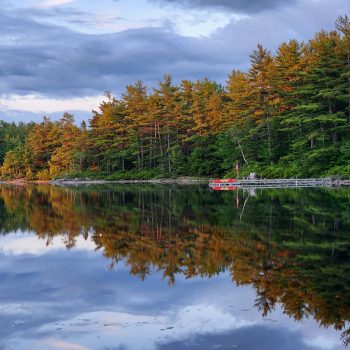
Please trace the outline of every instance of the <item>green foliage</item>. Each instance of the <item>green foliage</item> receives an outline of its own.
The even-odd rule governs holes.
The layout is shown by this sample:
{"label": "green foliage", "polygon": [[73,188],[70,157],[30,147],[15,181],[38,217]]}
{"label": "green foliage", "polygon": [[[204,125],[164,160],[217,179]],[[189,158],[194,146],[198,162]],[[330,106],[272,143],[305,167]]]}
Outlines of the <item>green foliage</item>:
{"label": "green foliage", "polygon": [[61,179],[70,180],[74,179],[85,180],[92,180],[103,179],[108,175],[95,170],[85,170],[83,171],[76,171],[68,172],[61,174],[58,176],[56,176],[56,179]]}
{"label": "green foliage", "polygon": [[14,149],[7,152],[4,160],[3,165],[1,168],[1,178],[6,179],[12,179],[21,178],[25,176],[25,164],[23,150],[21,144]]}
{"label": "green foliage", "polygon": [[189,167],[190,173],[199,176],[218,175],[218,171],[220,170],[218,159],[215,154],[216,149],[215,148],[215,137],[196,137],[194,140],[194,147],[189,157]]}
{"label": "green foliage", "polygon": [[350,177],[350,163],[346,163],[348,164],[339,165],[335,166],[328,170],[323,173],[327,176],[332,176],[336,177],[349,179]]}
{"label": "green foliage", "polygon": [[8,123],[4,121],[0,121],[0,165],[3,163],[6,153],[18,147],[19,146],[24,144],[26,138],[28,133],[33,127],[32,123],[27,124],[21,123],[17,124],[13,123]]}
{"label": "green foliage", "polygon": [[131,171],[117,172],[112,174],[105,177],[105,179],[110,181],[129,180],[149,180],[153,178],[157,177],[157,173],[155,170],[149,169],[148,170],[144,170],[137,172]]}

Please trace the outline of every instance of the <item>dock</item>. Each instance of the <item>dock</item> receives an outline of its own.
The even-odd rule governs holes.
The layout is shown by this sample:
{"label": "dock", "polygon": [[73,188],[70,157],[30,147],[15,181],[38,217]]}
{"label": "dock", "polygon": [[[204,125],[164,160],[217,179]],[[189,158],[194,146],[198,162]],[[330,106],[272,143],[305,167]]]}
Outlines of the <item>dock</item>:
{"label": "dock", "polygon": [[350,180],[336,180],[329,178],[307,179],[294,179],[236,179],[210,180],[209,185],[211,189],[216,190],[233,190],[237,188],[265,188],[269,189],[278,188],[302,188],[323,187],[350,186]]}

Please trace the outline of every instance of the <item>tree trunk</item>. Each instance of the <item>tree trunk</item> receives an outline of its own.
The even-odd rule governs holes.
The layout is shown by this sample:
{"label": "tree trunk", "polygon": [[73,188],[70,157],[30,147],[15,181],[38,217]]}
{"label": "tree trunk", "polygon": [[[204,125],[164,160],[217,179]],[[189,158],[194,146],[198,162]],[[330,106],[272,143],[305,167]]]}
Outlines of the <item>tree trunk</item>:
{"label": "tree trunk", "polygon": [[332,132],[332,140],[333,144],[336,144],[338,141],[338,133],[336,132]]}
{"label": "tree trunk", "polygon": [[167,136],[167,142],[168,152],[167,150],[168,156],[168,170],[170,174],[171,172],[171,162],[170,145],[170,132],[169,127],[168,125]]}
{"label": "tree trunk", "polygon": [[141,150],[141,170],[145,169],[144,168],[144,153],[143,142],[143,138],[141,135],[141,146],[140,144]]}
{"label": "tree trunk", "polygon": [[271,132],[269,118],[268,116],[266,120],[267,124],[268,140],[268,149],[269,153],[270,163],[273,164],[272,153],[272,147],[271,142],[272,144],[271,136]]}
{"label": "tree trunk", "polygon": [[246,159],[242,148],[240,142],[238,138],[238,145],[243,159],[247,165],[249,165]]}
{"label": "tree trunk", "polygon": [[137,151],[138,165],[138,171],[142,170],[141,169],[141,167],[140,163],[141,165],[140,158],[139,146],[137,143]]}
{"label": "tree trunk", "polygon": [[153,146],[153,142],[152,138],[153,134],[151,131],[150,135],[150,139],[149,152],[149,166],[151,169],[152,165],[152,156],[153,148],[152,150]]}
{"label": "tree trunk", "polygon": [[161,156],[163,155],[162,141],[161,139],[160,126],[158,121],[158,130],[159,144]]}

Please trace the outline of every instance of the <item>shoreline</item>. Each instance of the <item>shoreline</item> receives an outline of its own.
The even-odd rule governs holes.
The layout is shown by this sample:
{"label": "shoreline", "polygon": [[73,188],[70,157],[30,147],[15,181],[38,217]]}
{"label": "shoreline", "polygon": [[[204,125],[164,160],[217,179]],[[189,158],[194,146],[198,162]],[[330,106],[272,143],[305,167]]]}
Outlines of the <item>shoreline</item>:
{"label": "shoreline", "polygon": [[97,184],[95,185],[102,184],[177,184],[181,185],[202,184],[209,184],[210,180],[206,179],[188,178],[189,179],[181,178],[175,179],[165,179],[135,180],[116,180],[112,181],[106,180],[52,180],[47,182],[48,184],[57,185],[82,185]]}
{"label": "shoreline", "polygon": [[[121,184],[127,185],[130,184],[138,185],[136,184],[173,185],[210,185],[212,181],[208,178],[181,177],[177,178],[152,179],[146,180],[139,179],[131,180],[106,180],[74,179],[40,180],[30,180],[22,179],[6,180],[0,181],[0,184],[17,186],[38,185],[70,186]],[[292,188],[305,187],[326,187],[331,188],[338,187],[350,187],[350,179],[327,179],[323,178],[313,179],[305,179],[301,181],[309,182],[308,180],[316,182],[311,186],[298,186],[298,184],[289,187],[288,184],[300,181],[302,179],[289,178],[291,179],[261,179],[257,181],[252,181],[244,179],[238,180],[237,183],[231,184],[239,188],[255,187],[260,188],[258,184],[263,185],[267,185],[273,182],[279,182],[278,188],[287,188],[294,187]]]}
{"label": "shoreline", "polygon": [[156,179],[144,180],[140,179],[130,180],[95,180],[73,179],[66,180],[64,179],[51,180],[43,181],[34,181],[23,179],[12,180],[8,180],[0,181],[0,184],[4,184],[20,186],[25,186],[29,184],[44,185],[55,185],[59,186],[70,185],[92,185],[115,184],[173,184],[184,185],[205,184],[209,184],[210,180],[201,178],[179,177],[180,178],[168,179]]}

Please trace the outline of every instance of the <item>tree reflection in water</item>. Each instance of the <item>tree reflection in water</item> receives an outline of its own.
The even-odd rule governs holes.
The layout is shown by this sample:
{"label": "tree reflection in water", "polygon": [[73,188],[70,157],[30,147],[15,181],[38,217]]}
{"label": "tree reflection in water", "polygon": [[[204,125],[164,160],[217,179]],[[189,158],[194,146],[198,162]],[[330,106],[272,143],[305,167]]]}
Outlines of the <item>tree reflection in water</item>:
{"label": "tree reflection in water", "polygon": [[346,329],[350,316],[350,208],[349,203],[350,191],[346,189],[280,190],[264,190],[252,196],[243,191],[239,192],[241,206],[236,209],[236,193],[212,193],[206,187],[146,186],[106,186],[100,187],[91,186],[66,188],[50,186],[0,187],[0,231],[3,235],[15,231],[32,231],[49,245],[55,236],[62,236],[68,249],[74,248],[77,237],[92,238],[96,245],[111,262],[111,270],[118,261],[124,261],[130,269],[131,274],[143,280],[155,269],[161,272],[169,284],[175,284],[178,273],[190,278],[197,276],[208,278],[229,270],[233,283],[240,285],[252,285],[256,291],[255,305],[264,316],[273,311],[277,303],[281,304],[285,313],[297,320],[310,315],[321,325],[343,331],[343,341],[347,346],[350,341],[350,329]]}

